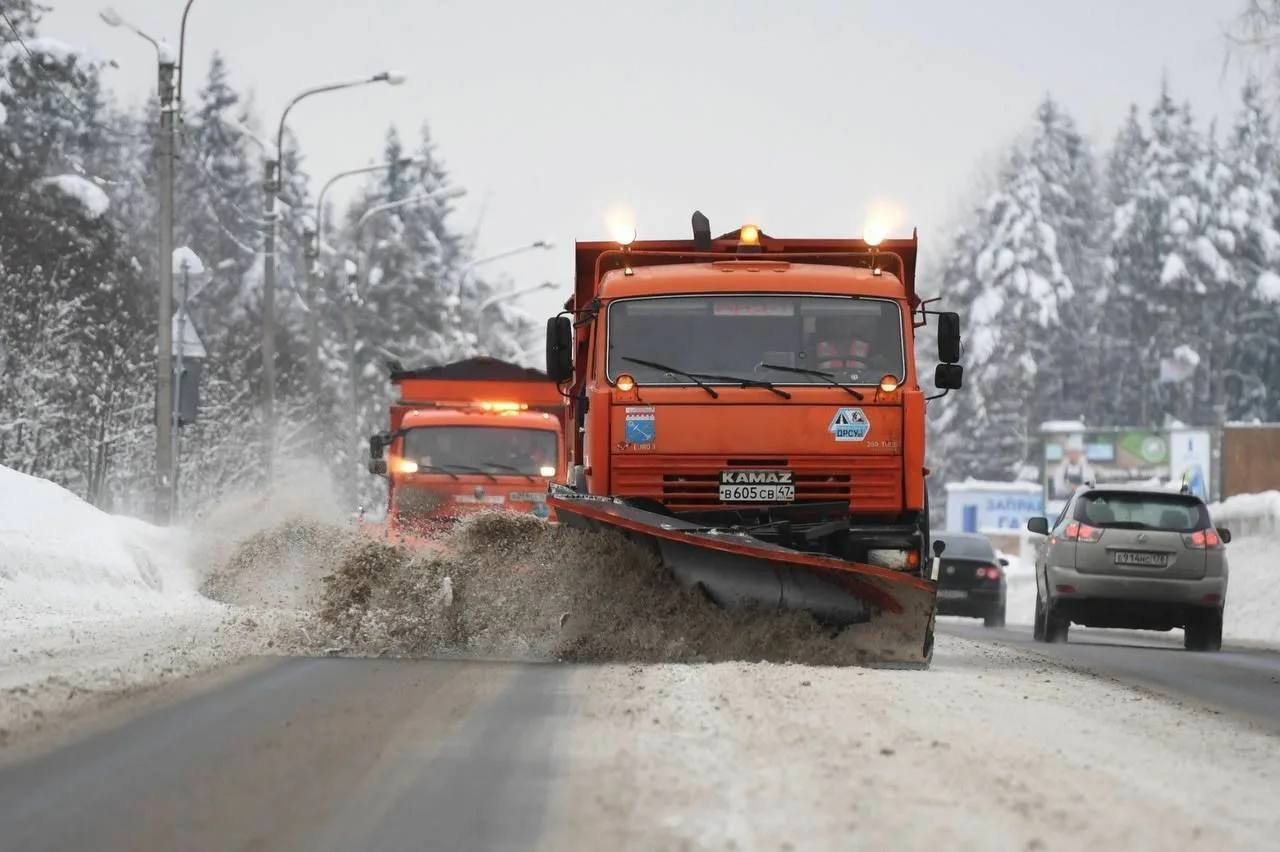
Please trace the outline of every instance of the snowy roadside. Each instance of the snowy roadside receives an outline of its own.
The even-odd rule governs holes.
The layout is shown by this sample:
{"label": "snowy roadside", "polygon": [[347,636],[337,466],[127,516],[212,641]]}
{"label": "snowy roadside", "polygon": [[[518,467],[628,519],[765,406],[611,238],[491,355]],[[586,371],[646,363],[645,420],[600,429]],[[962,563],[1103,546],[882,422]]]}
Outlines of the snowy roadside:
{"label": "snowy roadside", "polygon": [[223,603],[203,594],[210,566],[221,564],[235,542],[297,508],[287,503],[267,513],[259,506],[233,506],[216,518],[207,519],[199,534],[184,528],[161,528],[130,518],[105,514],[52,483],[0,466],[0,681],[0,747],[22,742],[35,732],[54,733],[66,723],[97,712],[123,698],[138,696],[256,654],[295,651],[298,637],[305,637],[307,584],[285,564],[258,586],[243,591],[239,582],[228,592],[245,592]]}
{"label": "snowy roadside", "polygon": [[602,666],[578,674],[591,682],[574,733],[561,744],[571,765],[559,823],[573,829],[547,843],[549,848],[677,849],[682,848],[1122,849],[1143,848],[1216,849],[1268,847],[1280,830],[1280,740],[1218,715],[1060,668],[1020,650],[940,636],[932,670],[921,672],[738,663],[708,665]]}

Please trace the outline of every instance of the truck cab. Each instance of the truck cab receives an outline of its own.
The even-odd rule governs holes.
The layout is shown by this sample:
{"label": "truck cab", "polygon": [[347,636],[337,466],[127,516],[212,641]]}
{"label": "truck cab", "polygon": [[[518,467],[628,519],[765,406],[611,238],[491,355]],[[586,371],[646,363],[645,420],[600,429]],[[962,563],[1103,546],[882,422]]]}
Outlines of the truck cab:
{"label": "truck cab", "polygon": [[387,531],[393,537],[428,535],[465,515],[485,509],[505,509],[550,518],[546,500],[547,484],[564,471],[564,439],[559,415],[564,401],[553,383],[541,372],[489,358],[475,358],[443,366],[411,371],[394,371],[390,377],[399,394],[391,408],[389,430],[370,437],[370,471],[388,479]]}
{"label": "truck cab", "polygon": [[[714,239],[699,230],[695,213],[695,240],[578,244],[575,296],[548,328],[548,371],[570,399],[565,425],[566,484],[578,493],[614,497],[632,506],[708,526],[733,526],[771,544],[922,574],[929,546],[925,458],[925,396],[915,361],[915,332],[928,318],[914,287],[917,240],[774,239],[752,225]],[[941,361],[934,382],[944,392],[960,385],[958,317],[937,313]]]}

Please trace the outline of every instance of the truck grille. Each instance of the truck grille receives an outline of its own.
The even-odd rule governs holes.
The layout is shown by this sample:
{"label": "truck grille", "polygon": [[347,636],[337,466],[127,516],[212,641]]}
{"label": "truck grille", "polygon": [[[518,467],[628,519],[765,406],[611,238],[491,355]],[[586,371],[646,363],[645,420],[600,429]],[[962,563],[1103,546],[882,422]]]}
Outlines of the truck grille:
{"label": "truck grille", "polygon": [[613,470],[612,492],[618,496],[654,499],[676,512],[721,507],[718,492],[720,471],[728,469],[785,469],[793,471],[796,489],[796,503],[850,501],[856,513],[895,513],[901,510],[903,497],[900,457],[873,457],[852,459],[836,465],[831,458],[734,458],[699,456],[616,456],[612,458]]}

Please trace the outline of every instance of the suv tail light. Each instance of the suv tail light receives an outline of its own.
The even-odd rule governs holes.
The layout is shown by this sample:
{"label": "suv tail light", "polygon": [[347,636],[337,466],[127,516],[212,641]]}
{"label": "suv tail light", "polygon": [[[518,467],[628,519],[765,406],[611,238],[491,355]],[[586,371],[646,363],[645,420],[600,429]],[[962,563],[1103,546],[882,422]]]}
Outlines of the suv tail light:
{"label": "suv tail light", "polygon": [[1221,538],[1215,529],[1211,529],[1199,530],[1182,536],[1184,542],[1187,547],[1193,549],[1214,549],[1222,546]]}
{"label": "suv tail light", "polygon": [[1063,534],[1063,540],[1081,541],[1088,543],[1100,541],[1103,529],[1076,521],[1072,521],[1065,528]]}

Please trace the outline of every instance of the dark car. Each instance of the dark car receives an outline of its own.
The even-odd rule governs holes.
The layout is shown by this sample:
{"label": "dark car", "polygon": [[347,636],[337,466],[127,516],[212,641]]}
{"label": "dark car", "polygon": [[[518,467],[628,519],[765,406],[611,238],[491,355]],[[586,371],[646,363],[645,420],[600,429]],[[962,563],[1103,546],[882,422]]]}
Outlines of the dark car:
{"label": "dark car", "polygon": [[945,546],[941,556],[938,575],[937,610],[939,614],[982,618],[987,627],[1002,627],[1005,622],[1006,594],[1005,560],[1001,559],[988,539],[982,535],[956,532],[947,532],[934,535],[935,542],[942,542]]}
{"label": "dark car", "polygon": [[1183,629],[1186,650],[1218,651],[1221,647],[1228,572],[1225,546],[1231,539],[1229,530],[1214,527],[1207,507],[1199,498],[1185,493],[1111,486],[1078,489],[1055,521],[1034,517],[1027,526],[1032,532],[1045,536],[1038,548],[1036,563],[1037,594],[1034,635],[1037,640],[1051,642],[1066,641],[1071,623],[1090,627],[1159,630]]}

